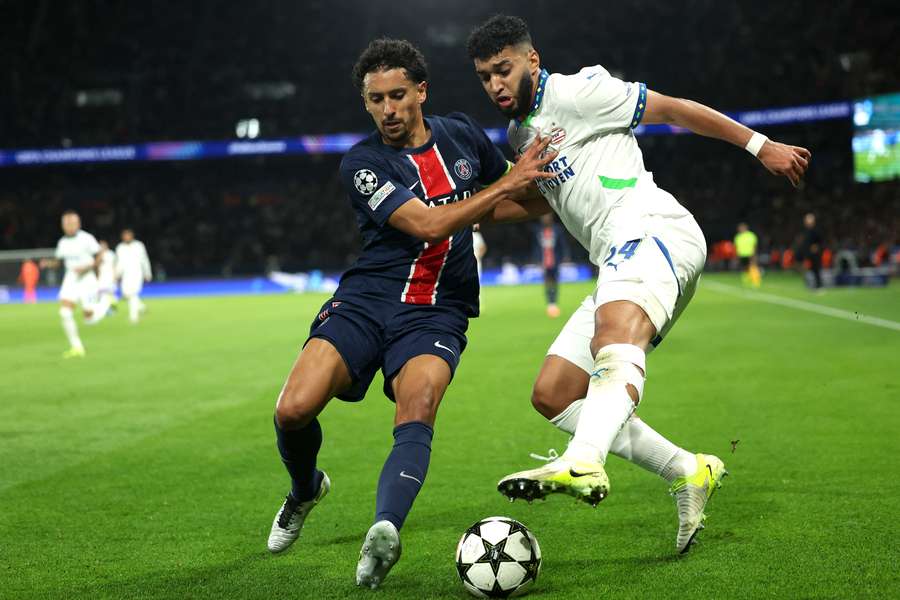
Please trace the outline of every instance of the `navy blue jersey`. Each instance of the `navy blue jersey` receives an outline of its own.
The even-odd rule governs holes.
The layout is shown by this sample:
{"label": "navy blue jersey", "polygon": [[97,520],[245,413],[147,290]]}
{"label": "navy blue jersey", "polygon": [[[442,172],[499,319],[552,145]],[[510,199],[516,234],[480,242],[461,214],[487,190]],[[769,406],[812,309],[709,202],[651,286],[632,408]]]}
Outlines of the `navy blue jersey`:
{"label": "navy blue jersey", "polygon": [[392,227],[388,222],[392,213],[403,204],[417,197],[431,207],[462,201],[475,193],[478,186],[488,184],[500,178],[508,168],[505,157],[471,118],[461,113],[452,113],[446,117],[425,116],[426,127],[431,131],[430,141],[418,148],[396,148],[385,144],[377,131],[351,148],[342,160],[340,174],[355,212],[363,243],[361,256],[342,277],[336,298],[367,298],[375,301],[411,305],[456,306],[470,316],[477,316],[479,287],[470,226],[458,230],[447,239],[432,245]]}

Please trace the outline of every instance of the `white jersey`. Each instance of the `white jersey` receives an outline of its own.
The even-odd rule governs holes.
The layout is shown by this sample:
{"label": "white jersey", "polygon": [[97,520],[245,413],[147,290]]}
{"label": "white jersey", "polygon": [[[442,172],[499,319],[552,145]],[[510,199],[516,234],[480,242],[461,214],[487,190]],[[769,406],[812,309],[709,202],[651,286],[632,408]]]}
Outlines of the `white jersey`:
{"label": "white jersey", "polygon": [[74,269],[90,266],[94,264],[96,254],[100,253],[100,248],[99,244],[94,236],[80,229],[74,236],[63,236],[59,241],[56,248],[55,253],[56,258],[63,261],[67,273],[74,273]]}
{"label": "white jersey", "polygon": [[541,181],[538,185],[541,192],[568,230],[589,252],[591,261],[599,266],[614,244],[625,240],[642,239],[651,233],[658,218],[679,217],[691,214],[670,195],[659,190],[644,165],[642,154],[632,130],[640,123],[646,104],[646,84],[620,81],[599,65],[585,68],[573,75],[541,73],[531,113],[523,122],[511,121],[509,128],[509,142],[516,154],[522,154],[538,133],[551,137],[551,148],[560,154],[546,169],[557,174],[554,178]]}
{"label": "white jersey", "polygon": [[102,253],[98,270],[98,280],[101,291],[114,291],[116,286],[115,281],[116,277],[115,262],[115,255],[111,250],[107,250]]}
{"label": "white jersey", "polygon": [[132,278],[149,279],[151,276],[151,269],[148,255],[143,243],[137,240],[133,240],[128,243],[122,242],[117,245],[116,249],[117,271],[124,278]]}

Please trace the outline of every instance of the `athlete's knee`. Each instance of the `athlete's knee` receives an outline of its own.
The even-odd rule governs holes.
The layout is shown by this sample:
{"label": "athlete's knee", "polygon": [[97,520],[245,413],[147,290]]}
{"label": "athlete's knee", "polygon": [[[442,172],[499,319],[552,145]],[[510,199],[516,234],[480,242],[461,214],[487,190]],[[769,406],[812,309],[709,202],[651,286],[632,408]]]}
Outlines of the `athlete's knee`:
{"label": "athlete's knee", "polygon": [[600,348],[596,354],[591,382],[591,386],[623,386],[636,407],[641,399],[643,391],[646,371],[646,362],[644,350],[637,346],[630,344],[608,344]]}
{"label": "athlete's knee", "polygon": [[534,409],[540,414],[547,419],[551,419],[560,413],[565,407],[559,407],[558,395],[554,393],[554,386],[545,378],[538,378],[532,390],[531,402]]}
{"label": "athlete's knee", "polygon": [[322,403],[321,398],[316,397],[309,393],[301,387],[291,389],[286,385],[277,401],[275,413],[275,417],[278,424],[282,429],[299,429],[304,427],[312,421],[320,411]]}
{"label": "athlete's knee", "polygon": [[398,425],[406,422],[417,421],[433,425],[443,391],[434,383],[426,381],[419,385],[413,390],[403,390],[402,395],[397,398],[397,416],[396,421]]}

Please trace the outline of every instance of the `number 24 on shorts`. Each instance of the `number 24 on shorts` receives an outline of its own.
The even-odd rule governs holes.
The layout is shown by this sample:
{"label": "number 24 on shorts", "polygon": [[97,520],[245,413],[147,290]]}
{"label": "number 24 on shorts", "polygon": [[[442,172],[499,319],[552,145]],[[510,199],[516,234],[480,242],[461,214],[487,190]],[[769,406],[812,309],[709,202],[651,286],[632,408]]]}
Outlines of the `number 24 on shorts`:
{"label": "number 24 on shorts", "polygon": [[[634,239],[626,242],[617,252],[617,248],[615,246],[611,247],[610,254],[604,262],[605,266],[610,266],[617,270],[618,265],[632,257],[635,253],[637,248],[641,241],[640,239]],[[617,254],[623,256],[622,260],[614,263],[613,259]]]}

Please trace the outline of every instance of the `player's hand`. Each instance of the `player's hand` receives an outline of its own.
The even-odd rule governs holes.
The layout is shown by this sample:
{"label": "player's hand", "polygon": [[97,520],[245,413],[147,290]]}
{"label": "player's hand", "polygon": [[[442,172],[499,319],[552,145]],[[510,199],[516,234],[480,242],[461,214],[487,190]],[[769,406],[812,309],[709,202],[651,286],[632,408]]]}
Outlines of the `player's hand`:
{"label": "player's hand", "polygon": [[517,196],[525,193],[533,181],[552,178],[556,176],[556,172],[543,170],[549,163],[557,157],[558,153],[554,151],[547,151],[552,138],[548,137],[537,137],[531,145],[520,156],[505,178],[505,183],[512,195]]}
{"label": "player's hand", "polygon": [[794,187],[798,186],[808,167],[811,156],[810,151],[805,148],[783,144],[768,139],[758,153],[757,157],[771,174],[787,176]]}

